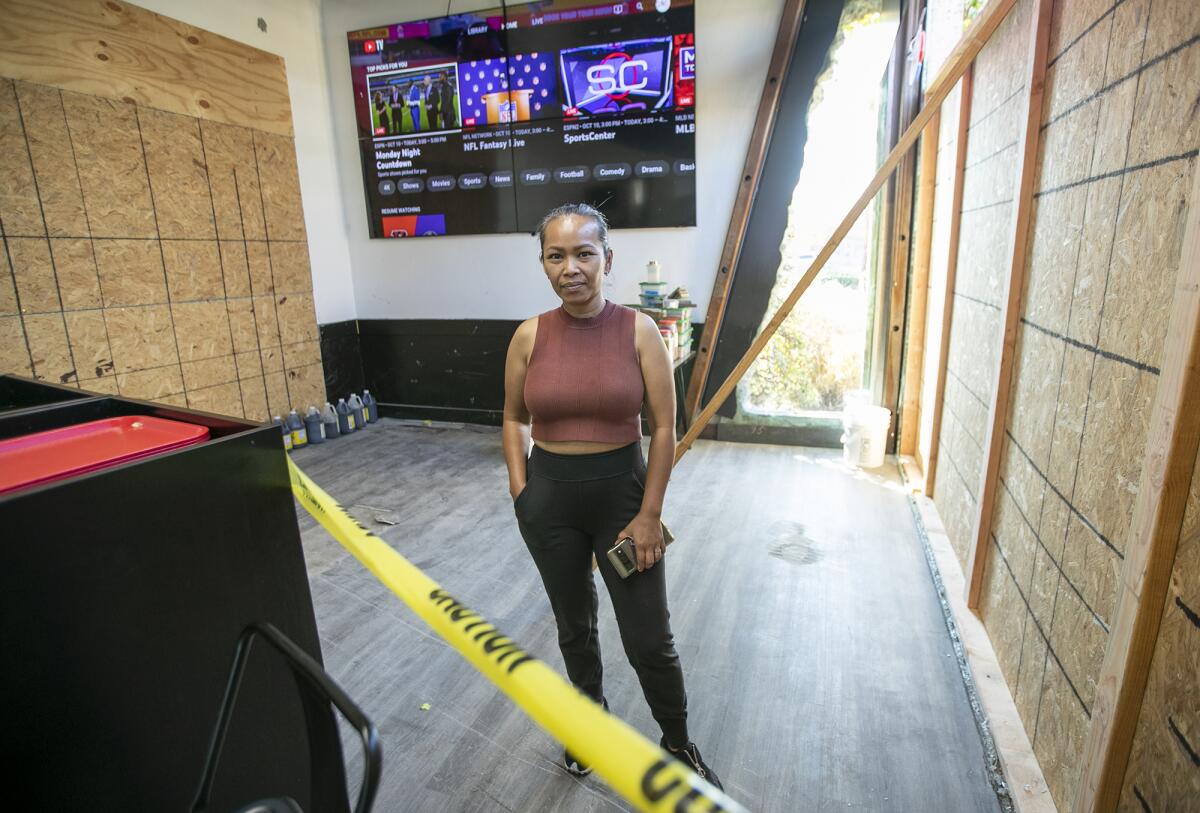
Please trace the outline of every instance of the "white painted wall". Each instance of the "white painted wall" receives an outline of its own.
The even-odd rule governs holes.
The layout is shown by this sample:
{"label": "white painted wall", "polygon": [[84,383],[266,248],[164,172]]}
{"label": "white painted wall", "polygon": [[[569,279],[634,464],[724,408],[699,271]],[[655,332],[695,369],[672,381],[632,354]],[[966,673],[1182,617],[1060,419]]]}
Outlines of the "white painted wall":
{"label": "white painted wall", "polygon": [[[299,177],[312,267],[316,314],[319,324],[352,319],[356,317],[351,268],[351,255],[342,213],[348,206],[361,208],[361,194],[356,190],[345,202],[335,160],[333,117],[330,108],[330,93],[321,38],[319,0],[135,0],[142,7],[285,58],[293,118]],[[267,32],[261,31],[256,23],[261,16],[267,23]]]}
{"label": "white painted wall", "polygon": [[[446,0],[321,0],[321,18],[334,126],[338,187],[330,197],[345,203],[340,218],[324,222],[325,229],[343,228],[349,245],[357,317],[362,318],[524,318],[554,306],[558,301],[542,275],[533,238],[525,235],[496,235],[387,240],[369,240],[345,32],[377,25],[445,15]],[[658,258],[667,281],[688,286],[703,319],[717,267],[783,5],[783,0],[697,0],[697,228],[614,231],[612,238],[615,282],[610,297],[620,302],[636,302],[646,262]],[[451,13],[496,6],[496,2],[463,2],[452,2]],[[313,204],[305,187],[306,214]],[[252,7],[267,5],[263,0],[253,0]]]}

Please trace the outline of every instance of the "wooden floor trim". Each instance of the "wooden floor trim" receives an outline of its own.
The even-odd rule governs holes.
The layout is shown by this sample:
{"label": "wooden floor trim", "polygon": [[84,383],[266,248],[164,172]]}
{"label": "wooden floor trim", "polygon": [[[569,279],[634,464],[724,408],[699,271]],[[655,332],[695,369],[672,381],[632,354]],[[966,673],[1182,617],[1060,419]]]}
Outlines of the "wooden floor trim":
{"label": "wooden floor trim", "polygon": [[1016,813],[1058,813],[1052,798],[990,641],[981,619],[967,608],[964,574],[933,501],[919,494],[910,494],[928,544],[941,577],[945,599],[949,605],[993,742]]}

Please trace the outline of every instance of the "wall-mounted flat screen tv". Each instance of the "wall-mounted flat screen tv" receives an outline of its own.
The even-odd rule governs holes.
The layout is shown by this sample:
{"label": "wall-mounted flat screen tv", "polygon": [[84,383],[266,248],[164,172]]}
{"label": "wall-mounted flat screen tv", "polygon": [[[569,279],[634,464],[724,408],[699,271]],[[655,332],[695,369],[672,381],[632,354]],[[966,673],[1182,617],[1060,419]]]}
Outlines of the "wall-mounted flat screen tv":
{"label": "wall-mounted flat screen tv", "polygon": [[347,33],[370,233],[377,238],[531,231],[546,210],[567,202],[588,202],[602,209],[616,228],[695,226],[695,67],[694,12],[691,0],[646,0],[611,3],[553,0],[389,25]]}

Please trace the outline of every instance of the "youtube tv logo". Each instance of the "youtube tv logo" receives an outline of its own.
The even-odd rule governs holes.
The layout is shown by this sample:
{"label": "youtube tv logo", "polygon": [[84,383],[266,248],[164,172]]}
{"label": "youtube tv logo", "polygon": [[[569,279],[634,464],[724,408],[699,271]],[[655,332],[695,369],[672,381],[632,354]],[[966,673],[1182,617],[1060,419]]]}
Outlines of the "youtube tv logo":
{"label": "youtube tv logo", "polygon": [[372,54],[383,51],[383,39],[377,39],[375,40],[368,40],[363,43],[363,52],[366,54]]}

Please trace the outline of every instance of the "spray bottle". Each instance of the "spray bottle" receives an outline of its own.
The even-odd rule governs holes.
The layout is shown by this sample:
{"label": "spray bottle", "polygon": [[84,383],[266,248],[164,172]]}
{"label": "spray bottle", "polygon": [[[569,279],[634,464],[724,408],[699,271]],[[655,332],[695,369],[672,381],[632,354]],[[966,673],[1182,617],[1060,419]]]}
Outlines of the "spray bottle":
{"label": "spray bottle", "polygon": [[331,403],[327,401],[321,413],[322,423],[325,438],[329,440],[335,439],[340,436],[338,417],[337,413]]}
{"label": "spray bottle", "polygon": [[317,444],[324,442],[324,429],[321,416],[315,406],[310,405],[304,419],[305,430],[307,435],[308,443]]}

